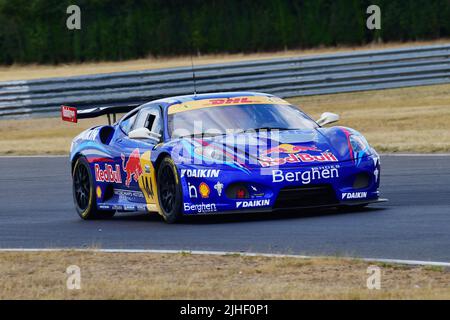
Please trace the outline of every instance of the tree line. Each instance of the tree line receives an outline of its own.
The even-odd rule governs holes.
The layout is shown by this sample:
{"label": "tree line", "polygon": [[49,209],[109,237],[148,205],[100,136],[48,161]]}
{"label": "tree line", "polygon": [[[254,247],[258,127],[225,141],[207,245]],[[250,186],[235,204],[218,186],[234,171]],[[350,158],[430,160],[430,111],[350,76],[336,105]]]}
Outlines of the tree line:
{"label": "tree line", "polygon": [[[132,59],[145,57],[150,55],[157,56],[216,53],[253,52],[344,45],[357,45],[378,41],[401,41],[434,39],[450,36],[450,0],[153,0],[0,0],[0,64],[25,63],[54,63]],[[381,30],[370,30],[366,29],[367,6],[377,4],[381,9]],[[67,7],[74,4],[81,8],[81,30],[67,30],[66,21],[69,16],[66,12]]]}

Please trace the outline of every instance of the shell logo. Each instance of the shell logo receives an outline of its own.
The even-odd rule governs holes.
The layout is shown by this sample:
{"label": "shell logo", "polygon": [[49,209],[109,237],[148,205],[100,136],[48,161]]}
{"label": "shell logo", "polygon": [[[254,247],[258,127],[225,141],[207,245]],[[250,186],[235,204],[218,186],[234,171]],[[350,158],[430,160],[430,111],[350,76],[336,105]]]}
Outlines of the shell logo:
{"label": "shell logo", "polygon": [[101,198],[102,196],[102,191],[100,187],[101,186],[97,186],[96,191],[97,198]]}
{"label": "shell logo", "polygon": [[209,186],[204,182],[202,182],[199,186],[199,192],[202,198],[209,198],[210,190]]}

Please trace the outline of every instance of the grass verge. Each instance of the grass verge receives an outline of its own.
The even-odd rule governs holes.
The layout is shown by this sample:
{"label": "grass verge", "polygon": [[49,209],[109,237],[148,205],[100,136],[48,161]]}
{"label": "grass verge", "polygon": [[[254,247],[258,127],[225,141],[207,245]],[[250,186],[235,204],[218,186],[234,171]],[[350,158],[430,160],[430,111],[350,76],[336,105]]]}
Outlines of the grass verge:
{"label": "grass verge", "polygon": [[[443,269],[379,264],[381,271],[381,290],[369,290],[366,285],[368,276],[367,269],[371,264],[363,261],[332,258],[301,259],[291,258],[248,257],[233,255],[218,256],[210,255],[130,253],[109,253],[65,251],[61,252],[0,252],[0,299],[256,299],[450,299],[450,271]],[[72,264],[81,268],[81,290],[68,290],[66,268]]]}
{"label": "grass verge", "polygon": [[351,127],[361,132],[379,152],[391,152],[446,153],[450,152],[450,84],[442,85],[415,87],[385,90],[349,93],[319,96],[301,97],[289,99],[293,104],[302,106],[305,111],[317,119],[322,112],[327,111],[338,113],[341,117],[340,125]]}
{"label": "grass verge", "polygon": [[[342,120],[337,124],[351,127],[361,132],[379,152],[417,152],[421,153],[450,152],[450,84],[442,85],[417,87],[316,96],[300,97],[287,99],[294,104],[299,105],[308,113],[317,119],[323,111],[328,111],[340,114]],[[77,124],[63,122],[58,118],[49,118],[14,120],[0,120],[0,155],[30,155],[53,154],[68,154],[72,139],[81,131],[92,126],[106,123],[106,117],[83,120]]]}

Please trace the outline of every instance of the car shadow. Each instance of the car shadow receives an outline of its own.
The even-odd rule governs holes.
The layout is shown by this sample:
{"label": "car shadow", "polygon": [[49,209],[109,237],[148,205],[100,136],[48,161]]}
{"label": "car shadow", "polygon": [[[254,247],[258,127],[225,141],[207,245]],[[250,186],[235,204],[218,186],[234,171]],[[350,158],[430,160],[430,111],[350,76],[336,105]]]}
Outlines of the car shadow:
{"label": "car shadow", "polygon": [[[290,210],[275,212],[263,212],[232,214],[208,215],[199,215],[185,216],[177,223],[180,224],[190,225],[213,224],[236,223],[283,220],[296,219],[302,219],[344,215],[357,214],[367,214],[385,210],[387,209],[383,207],[367,207],[363,208],[338,208],[316,209]],[[160,222],[164,222],[162,217],[157,214],[147,214],[137,214],[117,215],[111,220],[122,221],[137,221]]]}

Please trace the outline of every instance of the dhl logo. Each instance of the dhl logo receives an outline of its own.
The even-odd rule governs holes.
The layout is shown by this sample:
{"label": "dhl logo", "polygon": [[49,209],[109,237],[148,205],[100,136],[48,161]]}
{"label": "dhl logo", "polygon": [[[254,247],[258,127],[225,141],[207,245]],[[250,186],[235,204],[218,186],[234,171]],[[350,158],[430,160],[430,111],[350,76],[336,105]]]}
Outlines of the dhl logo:
{"label": "dhl logo", "polygon": [[213,99],[209,100],[211,105],[218,105],[237,104],[249,104],[254,102],[250,100],[249,97],[238,97],[236,98],[217,99]]}

